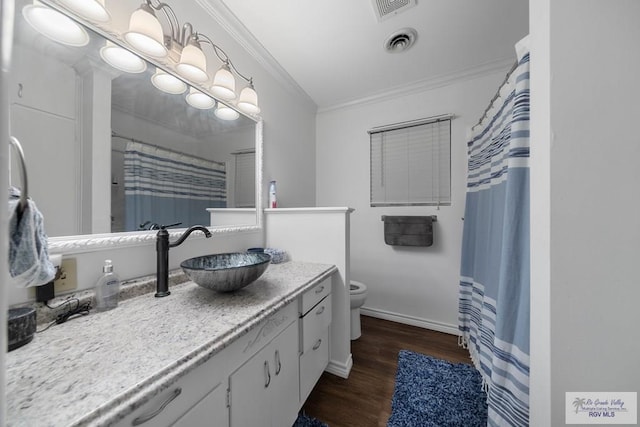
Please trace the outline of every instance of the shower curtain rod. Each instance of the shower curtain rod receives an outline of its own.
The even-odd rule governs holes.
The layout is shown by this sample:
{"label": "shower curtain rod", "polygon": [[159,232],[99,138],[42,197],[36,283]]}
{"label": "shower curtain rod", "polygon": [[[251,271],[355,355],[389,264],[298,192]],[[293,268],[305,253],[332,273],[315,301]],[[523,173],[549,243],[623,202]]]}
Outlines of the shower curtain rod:
{"label": "shower curtain rod", "polygon": [[502,82],[499,86],[498,89],[486,108],[478,121],[472,128],[472,129],[479,125],[484,119],[491,108],[493,104],[498,98],[500,94],[500,91],[507,82],[518,65],[517,59],[513,64]]}
{"label": "shower curtain rod", "polygon": [[[130,137],[119,134],[112,130],[111,135],[112,137],[124,139],[133,142],[142,144],[158,149],[167,151],[179,155],[192,157],[198,159],[202,159],[193,155],[163,147],[158,145],[149,143],[145,141]],[[221,162],[213,160],[203,159],[210,162],[215,163],[222,165],[225,165],[225,162]]]}

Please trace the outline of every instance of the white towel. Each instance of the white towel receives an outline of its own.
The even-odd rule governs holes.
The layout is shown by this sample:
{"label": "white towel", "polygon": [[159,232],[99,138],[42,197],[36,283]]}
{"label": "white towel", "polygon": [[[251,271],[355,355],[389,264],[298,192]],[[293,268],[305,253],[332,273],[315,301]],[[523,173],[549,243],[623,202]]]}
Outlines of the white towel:
{"label": "white towel", "polygon": [[15,285],[21,287],[38,286],[49,282],[54,279],[55,269],[49,259],[47,237],[44,228],[43,217],[32,200],[28,199],[24,210],[19,220],[19,191],[11,188],[9,200],[9,271]]}

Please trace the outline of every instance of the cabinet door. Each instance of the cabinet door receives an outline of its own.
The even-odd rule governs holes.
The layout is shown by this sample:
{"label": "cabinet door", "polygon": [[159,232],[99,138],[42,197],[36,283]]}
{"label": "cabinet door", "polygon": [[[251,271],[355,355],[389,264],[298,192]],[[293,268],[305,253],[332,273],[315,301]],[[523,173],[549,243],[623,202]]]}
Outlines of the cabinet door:
{"label": "cabinet door", "polygon": [[229,416],[226,401],[226,383],[221,383],[185,414],[172,426],[175,427],[194,427],[198,426],[221,427],[229,427]]}
{"label": "cabinet door", "polygon": [[21,45],[14,53],[10,76],[10,88],[9,92],[11,104],[19,104],[31,109],[49,113],[56,116],[75,120],[76,114],[76,101],[78,94],[76,83],[76,70],[54,56],[44,54]]}
{"label": "cabinet door", "polygon": [[298,329],[297,322],[293,322],[272,341],[238,369],[230,377],[230,389],[231,399],[230,422],[231,427],[284,427],[292,425],[295,421],[299,405]]}
{"label": "cabinet door", "polygon": [[273,361],[268,356],[272,348],[268,345],[256,354],[231,375],[229,380],[230,386],[231,407],[230,412],[230,426],[235,427],[271,426],[270,404],[267,392],[274,382],[274,370]]}
{"label": "cabinet door", "polygon": [[274,364],[274,377],[271,389],[269,391],[272,408],[272,426],[289,426],[293,425],[296,419],[299,406],[299,368],[298,345],[298,323],[294,323],[278,336],[271,345],[272,349],[270,354]]}

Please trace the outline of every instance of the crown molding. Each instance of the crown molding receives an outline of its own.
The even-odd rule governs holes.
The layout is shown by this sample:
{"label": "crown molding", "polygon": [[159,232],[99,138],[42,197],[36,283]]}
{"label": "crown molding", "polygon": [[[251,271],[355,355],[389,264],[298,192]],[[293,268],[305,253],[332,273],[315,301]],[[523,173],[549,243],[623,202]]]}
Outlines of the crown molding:
{"label": "crown molding", "polygon": [[273,77],[286,89],[293,94],[301,97],[310,103],[312,106],[317,107],[316,103],[255,37],[228,7],[222,0],[196,0],[196,3],[205,11],[229,34]]}
{"label": "crown molding", "polygon": [[446,86],[464,81],[469,80],[502,71],[507,72],[513,64],[515,60],[514,58],[505,58],[499,60],[488,62],[477,66],[452,73],[424,79],[377,92],[365,97],[348,100],[340,103],[325,107],[318,108],[317,114],[353,107],[357,107],[393,99]]}

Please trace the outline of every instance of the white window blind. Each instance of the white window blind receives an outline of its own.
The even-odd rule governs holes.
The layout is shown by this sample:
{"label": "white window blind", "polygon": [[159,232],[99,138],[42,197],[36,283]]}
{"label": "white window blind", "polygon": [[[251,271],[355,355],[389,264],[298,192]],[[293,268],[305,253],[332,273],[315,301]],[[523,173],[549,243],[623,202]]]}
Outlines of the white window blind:
{"label": "white window blind", "polygon": [[371,193],[371,206],[442,205],[451,205],[450,151],[450,133],[451,115],[428,119],[374,129],[370,131]]}
{"label": "white window blind", "polygon": [[242,153],[233,153],[235,156],[235,185],[234,189],[235,207],[240,208],[255,208],[255,152],[244,152]]}

